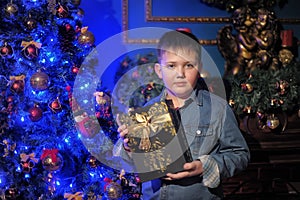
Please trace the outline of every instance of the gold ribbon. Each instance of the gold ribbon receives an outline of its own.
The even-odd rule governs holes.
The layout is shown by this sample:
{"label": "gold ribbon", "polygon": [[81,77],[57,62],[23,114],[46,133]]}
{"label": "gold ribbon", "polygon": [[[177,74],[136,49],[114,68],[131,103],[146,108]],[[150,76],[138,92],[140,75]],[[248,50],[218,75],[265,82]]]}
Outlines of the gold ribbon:
{"label": "gold ribbon", "polygon": [[151,146],[150,138],[151,129],[153,132],[157,132],[161,130],[162,128],[161,124],[172,120],[168,112],[159,116],[151,115],[148,116],[144,114],[135,113],[135,115],[136,121],[139,123],[129,126],[128,128],[129,132],[140,132],[140,130],[142,134],[141,136],[141,140],[139,146],[140,149],[143,150],[147,151],[149,150]]}
{"label": "gold ribbon", "polygon": [[29,159],[36,163],[39,161],[37,160],[39,159],[35,158],[35,154],[33,153],[29,154],[21,153],[20,156],[22,162],[25,162]]}
{"label": "gold ribbon", "polygon": [[88,26],[84,27],[81,28],[81,33],[83,34],[87,32],[88,28]]}
{"label": "gold ribbon", "polygon": [[28,46],[32,44],[36,47],[40,49],[42,45],[41,43],[36,42],[32,40],[33,41],[28,42],[26,41],[22,41],[21,46],[25,48],[22,49],[22,51],[26,49]]}
{"label": "gold ribbon", "polygon": [[25,75],[20,75],[18,76],[10,76],[9,79],[12,80],[16,81],[19,80],[24,81],[25,77]]}
{"label": "gold ribbon", "polygon": [[67,198],[67,200],[82,200],[83,198],[83,192],[76,192],[75,194],[67,193],[64,194],[64,198]]}

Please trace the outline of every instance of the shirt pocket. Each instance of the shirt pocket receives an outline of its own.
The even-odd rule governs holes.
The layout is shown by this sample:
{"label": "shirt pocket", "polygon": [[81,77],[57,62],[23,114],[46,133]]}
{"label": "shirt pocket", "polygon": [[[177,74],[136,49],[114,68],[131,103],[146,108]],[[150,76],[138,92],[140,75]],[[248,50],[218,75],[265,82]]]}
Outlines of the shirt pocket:
{"label": "shirt pocket", "polygon": [[200,155],[200,150],[202,145],[205,145],[204,142],[205,144],[204,140],[210,140],[211,137],[212,139],[213,133],[213,129],[214,131],[213,125],[210,124],[204,125],[203,124],[198,126],[193,126],[187,127],[187,137],[190,139],[188,139],[190,142],[190,149],[194,159],[197,159]]}

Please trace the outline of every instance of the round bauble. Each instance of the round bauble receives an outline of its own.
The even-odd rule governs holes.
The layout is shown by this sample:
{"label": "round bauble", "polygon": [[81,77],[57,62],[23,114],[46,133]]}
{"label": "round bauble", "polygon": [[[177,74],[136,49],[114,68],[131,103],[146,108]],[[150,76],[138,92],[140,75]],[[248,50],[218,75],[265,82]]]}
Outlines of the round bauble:
{"label": "round bauble", "polygon": [[88,31],[84,31],[86,32],[81,33],[78,38],[78,40],[79,44],[84,45],[86,45],[90,46],[94,45],[95,39],[95,38],[92,32]]}
{"label": "round bauble", "polygon": [[37,91],[39,91],[44,90],[48,88],[50,84],[49,76],[46,73],[39,71],[35,73],[31,76],[30,80],[30,84],[33,89]]}
{"label": "round bauble", "polygon": [[19,199],[20,194],[17,188],[18,187],[12,186],[11,186],[6,190],[5,191],[4,197],[5,195],[5,200],[14,200]]}
{"label": "round bauble", "polygon": [[106,186],[105,195],[107,198],[107,199],[112,200],[117,200],[122,197],[122,189],[121,185],[115,182],[112,182],[110,183]]}
{"label": "round bauble", "polygon": [[15,17],[18,13],[18,7],[17,5],[12,3],[8,3],[5,8],[4,10],[5,14],[6,17],[8,18]]}
{"label": "round bauble", "polygon": [[13,50],[12,46],[6,43],[4,45],[0,47],[0,55],[5,58],[11,58],[13,55]]}
{"label": "round bauble", "polygon": [[56,10],[56,13],[57,17],[61,18],[65,18],[69,17],[69,10],[67,6],[63,5],[59,5]]}
{"label": "round bauble", "polygon": [[62,168],[63,164],[63,160],[62,156],[58,153],[54,156],[56,156],[54,160],[51,156],[51,154],[47,155],[46,157],[42,159],[42,165],[44,169],[50,172],[56,172],[60,170]]}
{"label": "round bauble", "polygon": [[31,45],[26,46],[23,51],[23,55],[28,59],[30,59],[30,60],[38,57],[39,53],[39,48],[38,48],[33,44],[29,44]]}
{"label": "round bauble", "polygon": [[26,19],[25,17],[24,23],[23,21],[25,27],[26,27],[27,30],[31,31],[35,29],[35,27],[36,29],[38,24],[37,21],[35,19],[28,17]]}
{"label": "round bauble", "polygon": [[31,121],[35,122],[39,121],[42,117],[43,116],[43,112],[41,108],[39,106],[35,105],[35,106],[29,109],[29,117]]}

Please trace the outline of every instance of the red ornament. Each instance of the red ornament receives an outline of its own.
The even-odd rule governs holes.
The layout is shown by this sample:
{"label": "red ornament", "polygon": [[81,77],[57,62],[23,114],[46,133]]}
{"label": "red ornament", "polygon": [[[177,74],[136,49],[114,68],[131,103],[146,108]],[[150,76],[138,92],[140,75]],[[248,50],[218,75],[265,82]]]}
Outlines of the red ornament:
{"label": "red ornament", "polygon": [[57,10],[56,15],[60,18],[65,18],[69,17],[69,11],[68,7],[63,5],[60,5],[58,6],[56,12]]}
{"label": "red ornament", "polygon": [[63,159],[61,155],[59,154],[58,149],[45,149],[44,148],[43,153],[40,158],[42,159],[42,164],[45,170],[50,171],[48,172],[53,172],[58,171],[62,168],[63,164]]}
{"label": "red ornament", "polygon": [[77,74],[79,72],[79,68],[75,66],[73,66],[72,69],[72,73]]}
{"label": "red ornament", "polygon": [[293,30],[282,30],[280,35],[282,43],[281,46],[284,47],[292,47],[293,45]]}
{"label": "red ornament", "polygon": [[31,120],[31,121],[35,122],[39,121],[42,117],[43,113],[42,109],[37,106],[39,105],[35,105],[35,106],[29,109],[29,117]]}
{"label": "red ornament", "polygon": [[24,90],[25,80],[24,82],[25,76],[26,75],[22,75],[18,76],[11,76],[10,78],[11,82],[12,80],[10,88],[13,92],[18,93],[22,93]]}
{"label": "red ornament", "polygon": [[38,57],[39,53],[39,48],[38,48],[33,44],[31,44],[26,47],[25,48],[23,52],[24,56],[29,59],[33,59]]}
{"label": "red ornament", "polygon": [[6,42],[4,45],[0,47],[0,55],[5,58],[11,58],[13,55],[13,50],[10,44],[9,46]]}
{"label": "red ornament", "polygon": [[61,112],[62,110],[61,104],[59,100],[59,98],[57,98],[49,104],[50,109],[55,113]]}

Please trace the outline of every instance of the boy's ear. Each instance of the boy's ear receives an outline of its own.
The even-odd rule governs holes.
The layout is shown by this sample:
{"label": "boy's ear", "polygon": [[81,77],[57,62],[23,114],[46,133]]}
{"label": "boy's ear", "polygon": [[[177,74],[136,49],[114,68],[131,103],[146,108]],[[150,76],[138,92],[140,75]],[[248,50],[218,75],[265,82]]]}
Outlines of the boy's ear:
{"label": "boy's ear", "polygon": [[161,67],[162,66],[158,63],[157,62],[154,66],[155,73],[157,74],[159,78],[162,78]]}

